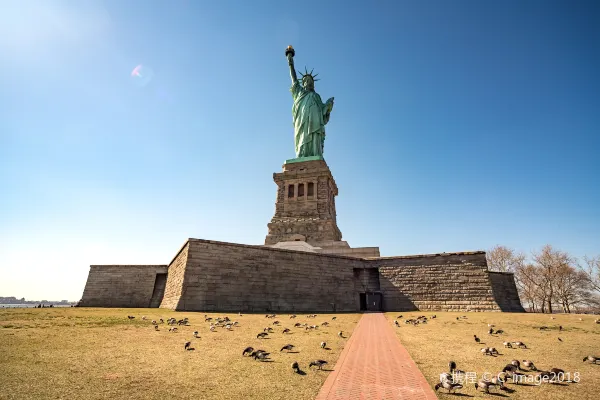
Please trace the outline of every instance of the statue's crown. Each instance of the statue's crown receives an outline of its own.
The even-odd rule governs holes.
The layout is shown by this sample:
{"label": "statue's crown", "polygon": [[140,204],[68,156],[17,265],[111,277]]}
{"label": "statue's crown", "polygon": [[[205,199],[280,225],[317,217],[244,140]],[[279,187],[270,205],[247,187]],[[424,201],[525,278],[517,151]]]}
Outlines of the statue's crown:
{"label": "statue's crown", "polygon": [[309,73],[306,68],[305,66],[305,73],[303,73],[300,71],[297,72],[301,75],[301,79],[304,83],[305,78],[309,78],[308,77],[312,78],[313,82],[315,82],[319,80],[320,79],[316,79],[316,76],[318,76],[318,73],[314,75],[311,73],[314,71],[314,67]]}

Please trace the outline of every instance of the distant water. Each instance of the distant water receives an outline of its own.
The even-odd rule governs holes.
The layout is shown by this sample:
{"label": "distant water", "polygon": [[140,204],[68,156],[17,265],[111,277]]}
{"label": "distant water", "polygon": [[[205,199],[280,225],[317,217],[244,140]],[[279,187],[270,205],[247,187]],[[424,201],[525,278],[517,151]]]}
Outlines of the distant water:
{"label": "distant water", "polygon": [[[33,308],[37,307],[38,304],[0,304],[0,308]],[[65,307],[69,307],[72,305],[68,304],[70,305],[53,305],[52,309],[53,308]],[[50,308],[49,305],[44,305],[45,307],[43,308]]]}

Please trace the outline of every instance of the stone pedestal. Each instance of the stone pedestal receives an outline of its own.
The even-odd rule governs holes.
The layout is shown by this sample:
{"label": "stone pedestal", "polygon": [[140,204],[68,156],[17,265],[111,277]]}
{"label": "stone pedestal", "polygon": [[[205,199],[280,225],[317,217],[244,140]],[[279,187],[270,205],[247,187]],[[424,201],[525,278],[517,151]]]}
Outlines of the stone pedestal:
{"label": "stone pedestal", "polygon": [[327,241],[341,241],[342,235],[337,225],[336,219],[335,198],[338,193],[338,189],[330,170],[325,161],[321,159],[294,159],[286,162],[283,166],[283,172],[273,174],[273,178],[278,187],[275,214],[268,226],[268,234],[265,240],[265,245],[273,245],[279,242],[294,241],[304,241],[312,245]]}

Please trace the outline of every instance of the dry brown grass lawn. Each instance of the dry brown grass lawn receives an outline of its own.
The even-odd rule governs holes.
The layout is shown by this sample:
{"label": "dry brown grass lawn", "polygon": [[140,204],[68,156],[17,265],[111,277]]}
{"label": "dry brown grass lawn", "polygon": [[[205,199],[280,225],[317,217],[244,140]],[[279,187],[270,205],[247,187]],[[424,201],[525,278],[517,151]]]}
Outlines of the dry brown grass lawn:
{"label": "dry brown grass lawn", "polygon": [[[586,355],[600,355],[600,325],[593,323],[597,316],[583,315],[556,315],[552,320],[549,315],[501,313],[447,313],[415,312],[411,313],[386,313],[388,320],[432,387],[439,381],[439,374],[446,371],[448,362],[453,359],[457,364],[457,368],[466,372],[476,372],[479,379],[484,372],[496,373],[513,360],[532,360],[539,369],[549,370],[554,367],[562,369],[572,374],[579,372],[580,383],[547,384],[526,386],[511,384],[507,386],[515,391],[511,393],[494,390],[495,395],[476,392],[473,383],[458,392],[473,398],[493,398],[506,397],[512,399],[542,400],[579,400],[600,398],[600,366],[581,362]],[[437,318],[424,325],[414,326],[405,324],[404,320],[422,315],[430,316],[435,314]],[[504,349],[503,341],[523,341],[529,349]],[[479,350],[483,347],[495,347],[500,353],[498,357],[483,356]],[[494,329],[505,330],[504,334],[489,336],[487,324],[495,324]],[[446,394],[446,390],[440,389],[437,396],[442,399],[458,398],[459,396]],[[395,328],[393,322],[400,315],[400,328]],[[473,335],[477,335],[485,345],[475,343]],[[456,317],[463,315],[468,318],[457,322]],[[550,330],[539,330],[543,326],[547,326]],[[563,326],[563,331],[559,333],[559,325]]]}
{"label": "dry brown grass lawn", "polygon": [[[209,330],[209,323],[204,321],[204,313],[176,312],[159,309],[119,309],[46,308],[42,309],[0,309],[0,399],[112,399],[292,399],[313,399],[328,375],[326,371],[309,370],[308,363],[314,359],[325,359],[332,369],[348,337],[359,319],[360,314],[339,314],[334,322],[331,315],[318,315],[315,319],[301,315],[289,320],[289,315],[279,315],[276,319],[282,322],[281,327],[275,327],[264,315],[212,313],[208,316],[227,316],[240,323],[232,332],[219,327],[214,333]],[[155,332],[150,320],[189,317],[190,326],[180,326],[177,333],[170,333],[166,324],[160,325],[160,331]],[[272,362],[260,362],[241,355],[247,345],[272,352]],[[331,326],[312,331],[292,327],[296,321],[319,325],[326,320]],[[256,334],[269,325],[276,329],[269,339],[256,339]],[[287,343],[295,344],[299,353],[289,354],[279,351]],[[292,361],[298,361],[306,375],[294,374],[291,368]],[[184,351],[184,342],[191,340],[195,351]],[[321,341],[326,341],[330,351],[319,348]],[[292,334],[281,334],[284,327],[292,328]],[[199,330],[200,339],[194,339],[192,333]],[[336,334],[344,330],[346,338],[342,339]],[[135,315],[135,320],[129,321],[126,315]]]}

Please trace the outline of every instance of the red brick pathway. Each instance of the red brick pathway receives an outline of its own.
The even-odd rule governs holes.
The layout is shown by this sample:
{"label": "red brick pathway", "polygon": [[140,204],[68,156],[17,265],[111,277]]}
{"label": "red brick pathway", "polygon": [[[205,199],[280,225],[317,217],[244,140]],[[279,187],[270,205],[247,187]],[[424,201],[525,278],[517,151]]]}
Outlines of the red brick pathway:
{"label": "red brick pathway", "polygon": [[343,399],[362,400],[390,400],[394,399],[429,400],[437,399],[436,395],[406,350],[401,344],[392,327],[382,313],[372,313],[363,315],[342,352],[333,372],[331,372],[315,400],[339,400]]}

